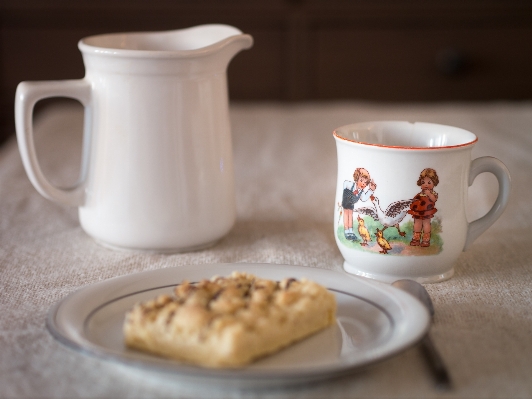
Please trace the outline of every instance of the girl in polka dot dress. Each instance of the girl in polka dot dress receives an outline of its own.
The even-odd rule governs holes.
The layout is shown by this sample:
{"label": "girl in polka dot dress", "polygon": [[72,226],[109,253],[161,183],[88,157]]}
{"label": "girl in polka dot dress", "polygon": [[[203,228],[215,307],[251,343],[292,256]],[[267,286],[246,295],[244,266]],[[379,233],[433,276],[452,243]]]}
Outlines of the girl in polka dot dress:
{"label": "girl in polka dot dress", "polygon": [[429,247],[431,235],[431,220],[437,211],[435,204],[438,198],[438,194],[432,189],[439,184],[439,179],[435,170],[430,168],[426,168],[421,173],[416,184],[421,187],[421,191],[415,196],[408,212],[414,218],[414,230],[412,239],[410,243],[411,246]]}

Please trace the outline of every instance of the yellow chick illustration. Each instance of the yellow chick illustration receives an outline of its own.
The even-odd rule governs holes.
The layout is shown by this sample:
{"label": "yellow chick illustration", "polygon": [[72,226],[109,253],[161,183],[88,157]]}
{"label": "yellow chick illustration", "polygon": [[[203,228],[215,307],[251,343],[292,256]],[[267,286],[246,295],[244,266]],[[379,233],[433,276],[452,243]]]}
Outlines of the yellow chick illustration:
{"label": "yellow chick illustration", "polygon": [[391,251],[391,247],[389,243],[383,236],[383,231],[382,231],[377,228],[376,235],[378,245],[382,248],[382,251],[379,252],[386,255],[390,249]]}
{"label": "yellow chick illustration", "polygon": [[358,231],[360,236],[363,240],[363,243],[359,244],[362,246],[367,246],[368,241],[371,241],[371,237],[366,227],[365,228],[365,223],[363,219],[358,215],[357,214],[358,226]]}

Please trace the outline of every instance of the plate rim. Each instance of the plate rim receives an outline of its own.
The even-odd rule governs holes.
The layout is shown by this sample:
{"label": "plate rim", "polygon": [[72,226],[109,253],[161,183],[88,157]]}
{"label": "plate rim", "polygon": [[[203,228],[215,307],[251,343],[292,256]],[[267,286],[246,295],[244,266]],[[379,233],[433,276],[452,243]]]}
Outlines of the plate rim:
{"label": "plate rim", "polygon": [[[223,263],[191,264],[142,271],[115,277],[84,286],[70,293],[52,305],[47,313],[46,326],[51,335],[59,342],[67,347],[83,354],[142,368],[176,374],[186,377],[196,377],[214,379],[250,379],[263,381],[268,380],[282,380],[286,382],[337,376],[370,366],[395,356],[418,343],[428,331],[430,324],[430,315],[424,306],[412,296],[390,285],[348,274],[344,272],[316,267],[270,263],[243,263]],[[323,273],[357,282],[385,297],[398,299],[414,309],[422,320],[418,321],[420,326],[411,336],[399,345],[395,344],[383,354],[379,354],[363,361],[351,364],[339,363],[317,366],[303,369],[283,370],[268,369],[264,370],[246,368],[236,369],[213,369],[190,365],[154,356],[148,361],[117,353],[111,348],[105,348],[92,342],[84,336],[84,328],[91,315],[110,302],[139,293],[134,291],[125,295],[120,295],[93,307],[84,319],[80,330],[75,330],[80,336],[76,338],[66,332],[64,326],[60,326],[57,320],[58,313],[74,300],[87,295],[92,291],[114,285],[147,275],[176,271],[183,281],[183,276],[190,268],[208,270],[221,267],[245,271],[264,268],[275,269],[279,272],[289,270],[297,270],[300,274],[308,270],[318,274]],[[328,287],[328,289],[360,299],[378,308],[383,312],[393,325],[397,325],[397,317],[389,312],[387,308],[376,302],[349,292]],[[170,287],[176,284],[168,284],[163,287]],[[388,345],[393,337],[385,341]],[[146,290],[156,289],[160,287],[151,287]]]}

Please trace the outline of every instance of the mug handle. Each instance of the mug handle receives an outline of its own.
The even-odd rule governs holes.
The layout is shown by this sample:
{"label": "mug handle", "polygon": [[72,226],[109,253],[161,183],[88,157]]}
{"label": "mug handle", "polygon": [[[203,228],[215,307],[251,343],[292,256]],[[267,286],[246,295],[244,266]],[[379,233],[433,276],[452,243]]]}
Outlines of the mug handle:
{"label": "mug handle", "polygon": [[34,106],[41,99],[52,97],[64,97],[76,99],[85,107],[85,122],[90,121],[91,85],[87,80],[79,80],[21,82],[17,88],[15,100],[15,121],[18,144],[23,164],[29,179],[38,192],[46,198],[66,205],[79,206],[83,204],[85,199],[84,190],[85,165],[87,161],[86,151],[88,146],[84,145],[81,175],[78,181],[73,187],[61,188],[52,185],[44,175],[40,167],[35,150],[32,119]]}
{"label": "mug handle", "polygon": [[493,157],[486,156],[472,160],[469,177],[469,187],[473,184],[474,179],[480,174],[486,172],[494,174],[497,179],[499,186],[498,196],[492,207],[487,214],[469,224],[464,249],[464,251],[468,249],[472,243],[498,219],[506,207],[509,199],[511,183],[510,173],[506,166],[499,160]]}

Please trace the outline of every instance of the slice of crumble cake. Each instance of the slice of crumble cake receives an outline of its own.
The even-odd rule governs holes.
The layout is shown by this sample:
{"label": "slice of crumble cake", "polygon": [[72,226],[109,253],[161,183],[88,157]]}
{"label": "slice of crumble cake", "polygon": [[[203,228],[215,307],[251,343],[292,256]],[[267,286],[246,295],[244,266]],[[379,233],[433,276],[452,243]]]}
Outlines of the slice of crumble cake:
{"label": "slice of crumble cake", "polygon": [[206,367],[241,367],[258,358],[274,352],[331,325],[335,322],[336,305],[335,296],[324,287],[306,279],[285,279],[279,282],[260,278],[246,273],[234,272],[228,277],[216,277],[193,284],[186,281],[175,287],[174,296],[162,295],[150,301],[137,304],[128,312],[124,325],[125,342],[130,347]]}

